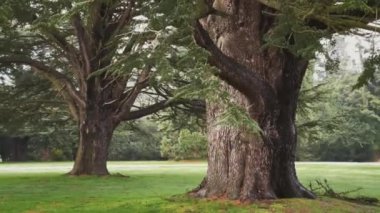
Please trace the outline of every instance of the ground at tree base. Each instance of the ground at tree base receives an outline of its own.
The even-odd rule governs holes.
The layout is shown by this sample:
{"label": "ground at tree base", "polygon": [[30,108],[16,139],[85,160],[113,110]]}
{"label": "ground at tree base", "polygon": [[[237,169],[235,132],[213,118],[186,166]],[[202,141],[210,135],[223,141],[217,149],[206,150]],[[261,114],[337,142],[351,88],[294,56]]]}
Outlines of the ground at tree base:
{"label": "ground at tree base", "polygon": [[300,212],[304,213],[321,212],[380,212],[380,206],[375,206],[363,205],[330,198],[318,198],[314,200],[306,199],[290,199],[268,200],[258,201],[247,203],[242,203],[239,201],[232,201],[220,199],[216,200],[210,199],[206,199],[196,200],[185,197],[177,197],[177,198],[170,199],[176,203],[167,205],[169,212],[173,211],[174,212]]}

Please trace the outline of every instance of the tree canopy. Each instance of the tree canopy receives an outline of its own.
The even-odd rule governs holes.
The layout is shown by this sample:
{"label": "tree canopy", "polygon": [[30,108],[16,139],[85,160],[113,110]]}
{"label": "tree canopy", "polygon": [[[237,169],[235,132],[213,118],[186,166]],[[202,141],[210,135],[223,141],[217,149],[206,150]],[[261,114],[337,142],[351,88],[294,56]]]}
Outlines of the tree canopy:
{"label": "tree canopy", "polygon": [[[203,69],[205,63],[197,59],[203,52],[193,44],[189,28],[179,29],[189,21],[180,15],[186,9],[184,4],[173,4],[170,0],[149,2],[128,0],[106,1],[102,0],[92,1],[31,1],[4,1],[0,8],[1,12],[0,63],[2,72],[7,74],[19,71],[32,72],[50,81],[54,89],[65,101],[72,117],[79,124],[80,142],[74,174],[93,173],[107,174],[106,168],[107,148],[111,139],[113,130],[123,121],[133,120],[155,113],[164,108],[178,106],[182,109],[197,108],[204,109],[202,101],[194,100],[171,99],[174,90],[197,78],[194,74]],[[102,168],[95,172],[97,166]],[[99,150],[93,149],[99,146]]]}

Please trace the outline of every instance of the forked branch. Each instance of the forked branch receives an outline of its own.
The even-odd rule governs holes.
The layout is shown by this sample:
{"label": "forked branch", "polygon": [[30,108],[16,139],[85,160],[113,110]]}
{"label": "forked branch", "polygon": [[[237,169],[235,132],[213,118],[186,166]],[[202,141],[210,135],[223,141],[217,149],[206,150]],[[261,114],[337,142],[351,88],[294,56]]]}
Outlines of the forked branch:
{"label": "forked branch", "polygon": [[226,56],[214,43],[210,37],[208,33],[203,27],[199,21],[196,21],[195,26],[194,37],[197,44],[210,52],[211,56],[209,59],[209,63],[219,69],[214,73],[223,80],[246,96],[251,103],[258,103],[262,99],[264,104],[268,107],[272,107],[275,106],[276,94],[274,90],[270,84],[260,77],[255,72],[250,70],[244,66],[240,64],[230,57]]}

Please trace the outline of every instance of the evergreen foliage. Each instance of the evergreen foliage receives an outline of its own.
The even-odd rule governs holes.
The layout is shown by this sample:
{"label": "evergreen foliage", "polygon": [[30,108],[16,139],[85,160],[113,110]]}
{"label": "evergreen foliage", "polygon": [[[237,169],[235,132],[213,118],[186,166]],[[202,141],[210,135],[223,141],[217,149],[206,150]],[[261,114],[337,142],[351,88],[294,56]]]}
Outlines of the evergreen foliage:
{"label": "evergreen foliage", "polygon": [[160,149],[160,141],[162,133],[160,133],[157,127],[157,124],[151,120],[147,119],[142,119],[142,120],[120,126],[116,131],[113,137],[109,153],[109,160],[161,160]]}
{"label": "evergreen foliage", "polygon": [[[12,75],[17,72],[24,73],[35,73],[51,82],[51,86],[59,96],[58,100],[64,100],[73,119],[78,122],[78,127],[87,123],[86,119],[91,119],[91,115],[87,114],[92,109],[101,108],[106,111],[112,108],[112,113],[105,117],[114,119],[111,123],[117,126],[120,122],[136,119],[156,112],[167,107],[179,107],[187,109],[192,107],[192,103],[181,99],[169,100],[173,95],[173,91],[189,83],[195,74],[204,70],[205,60],[197,60],[205,53],[193,44],[188,16],[182,16],[183,12],[188,10],[188,5],[181,1],[158,0],[154,1],[106,1],[102,0],[90,1],[47,1],[23,0],[18,2],[5,0],[0,7],[1,14],[0,23],[0,63],[1,67],[0,72],[6,75]],[[8,85],[12,88],[18,85]],[[38,95],[33,96],[38,100]],[[134,113],[131,117],[130,112]]]}
{"label": "evergreen foliage", "polygon": [[[207,65],[206,52],[194,44],[192,36],[192,21],[205,13],[205,6],[199,1],[177,0],[156,0],[152,1],[136,1],[138,10],[130,24],[121,30],[119,34],[108,40],[106,47],[114,51],[104,59],[112,59],[112,63],[93,72],[88,78],[107,77],[117,79],[123,76],[132,76],[130,83],[135,83],[140,70],[150,67],[153,76],[149,79],[149,87],[143,91],[135,108],[141,108],[163,100],[174,103],[179,100],[208,100],[226,105],[227,110],[221,118],[219,124],[243,128],[256,132],[260,131],[256,123],[247,117],[245,110],[230,101],[230,96],[221,89],[220,81],[211,75],[215,70]],[[365,148],[369,150],[377,144],[379,136],[375,131],[378,127],[379,107],[378,103],[379,91],[378,80],[375,75],[379,68],[379,56],[374,54],[365,64],[365,70],[360,77],[356,87],[367,87],[352,92],[348,85],[353,85],[352,78],[336,81],[328,80],[316,86],[310,76],[304,90],[303,101],[299,108],[299,129],[302,152],[307,153],[300,159],[333,159],[309,151],[321,146],[334,147],[334,154],[344,146],[352,150]],[[28,0],[3,0],[0,9],[0,56],[26,56],[45,63],[67,75],[70,80],[75,80],[75,76],[70,74],[62,47],[59,46],[63,39],[75,48],[79,47],[70,24],[74,14],[80,12],[85,26],[92,27],[94,20],[90,20],[93,1],[69,0],[50,1]],[[27,66],[4,63],[0,73],[11,77],[11,84],[4,82],[0,89],[0,131],[11,134],[38,135],[36,141],[56,141],[60,144],[73,139],[76,132],[74,122],[68,120],[69,112],[64,109],[61,97],[63,86],[60,82],[41,80],[31,75],[33,69]],[[276,13],[268,9],[267,16],[276,16],[276,27],[266,35],[267,44],[264,48],[275,46],[287,49],[298,55],[308,58],[314,58],[316,51],[323,51],[320,38],[330,38],[333,33],[356,33],[351,28],[378,29],[365,24],[375,19],[379,2],[358,0],[328,1],[299,0],[299,1],[280,1],[280,12]],[[161,121],[161,130],[164,135],[161,146],[163,155],[170,158],[186,157],[195,158],[193,154],[197,151],[198,157],[204,157],[205,143],[204,129],[194,126],[195,121],[189,120],[190,126],[181,131],[177,120],[170,124]],[[130,147],[140,146],[135,143],[142,133],[135,128],[134,131],[117,131],[114,139],[116,143],[111,150],[112,159],[119,159]],[[142,145],[143,149],[153,148],[156,157],[159,138],[148,124],[139,124],[155,134],[142,139],[147,146]],[[177,116],[185,121],[178,108],[160,114],[167,118]],[[338,159],[358,160],[362,159],[354,153]],[[181,108],[188,112],[191,106],[182,103]],[[111,4],[117,1],[99,1]],[[194,147],[189,143],[194,137]],[[324,148],[320,148],[320,153],[326,153]],[[190,150],[190,155],[186,155],[185,150]],[[104,32],[94,30],[102,36]],[[79,83],[74,83],[74,87],[78,87]],[[334,89],[332,84],[340,86]],[[124,145],[121,141],[130,141]],[[70,149],[71,145],[61,149]],[[127,50],[125,54],[119,50]],[[340,75],[330,76],[340,78]]]}
{"label": "evergreen foliage", "polygon": [[207,156],[207,138],[205,132],[205,127],[204,120],[194,117],[190,117],[185,114],[179,114],[177,118],[169,120],[164,121],[160,121],[159,126],[160,131],[162,134],[160,145],[161,156],[167,159],[179,160],[196,159],[205,159]]}
{"label": "evergreen foliage", "polygon": [[352,86],[356,83],[357,75],[345,75],[341,73],[336,74],[330,75],[323,80],[322,85],[314,86],[316,79],[310,83],[310,80],[305,82],[301,100],[306,101],[308,103],[300,106],[297,118],[299,138],[300,142],[298,156],[300,160],[341,161],[371,161],[376,160],[379,151],[380,139],[380,135],[378,129],[380,129],[380,100],[378,94],[371,92],[377,90],[378,85],[372,87],[372,91],[367,86],[353,91]]}

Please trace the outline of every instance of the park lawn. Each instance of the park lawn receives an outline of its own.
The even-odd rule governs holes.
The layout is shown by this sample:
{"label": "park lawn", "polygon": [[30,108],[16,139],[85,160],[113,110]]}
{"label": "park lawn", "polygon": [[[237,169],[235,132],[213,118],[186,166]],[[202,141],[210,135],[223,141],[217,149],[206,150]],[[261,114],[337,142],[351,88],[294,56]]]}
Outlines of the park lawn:
{"label": "park lawn", "polygon": [[[130,176],[126,177],[119,175],[108,177],[81,177],[77,178],[65,176],[52,170],[31,173],[27,171],[20,172],[13,169],[18,167],[22,168],[31,167],[39,168],[70,167],[71,163],[0,164],[0,212],[133,212],[380,212],[380,206],[366,206],[328,198],[321,198],[317,200],[290,199],[275,201],[257,202],[249,205],[230,202],[191,199],[183,195],[187,191],[195,187],[201,180],[205,172],[206,163],[144,162],[110,162],[110,170],[115,173],[119,173]],[[299,163],[297,167],[300,178],[305,185],[312,180],[317,178],[322,179],[326,178],[333,188],[337,191],[343,191],[360,187],[364,188],[358,194],[380,198],[380,165],[343,164],[325,163],[318,164],[310,163]],[[11,166],[13,170],[7,171]],[[125,165],[126,170],[121,165]]]}

